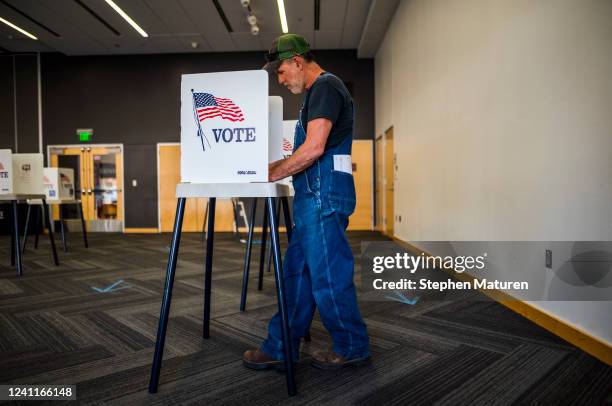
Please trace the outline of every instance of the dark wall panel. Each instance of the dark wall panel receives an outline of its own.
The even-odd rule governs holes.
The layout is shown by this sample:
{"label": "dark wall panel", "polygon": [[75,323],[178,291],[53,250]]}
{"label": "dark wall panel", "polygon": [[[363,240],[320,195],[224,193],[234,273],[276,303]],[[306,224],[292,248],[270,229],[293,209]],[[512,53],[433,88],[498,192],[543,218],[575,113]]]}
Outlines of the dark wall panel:
{"label": "dark wall panel", "polygon": [[14,115],[14,95],[13,56],[0,56],[0,144],[0,148],[5,149],[10,149],[15,151],[15,138]]}
{"label": "dark wall panel", "polygon": [[17,149],[19,153],[28,153],[39,152],[38,111],[38,93],[37,70],[37,55],[16,55],[15,60],[16,96],[17,120]]}
{"label": "dark wall panel", "polygon": [[[180,79],[182,74],[257,69],[263,65],[263,53],[259,52],[223,53],[69,57],[58,54],[42,54],[43,131],[44,144],[78,144],[75,128],[94,128],[93,143],[123,143],[125,148],[125,195],[126,227],[157,227],[157,215],[156,142],[180,142]],[[356,138],[372,139],[374,134],[374,68],[372,60],[357,59],[355,50],[319,51],[314,53],[324,69],[336,74],[351,85],[356,106]],[[270,94],[284,97],[284,119],[296,119],[303,95],[293,95],[271,78]],[[139,185],[135,190],[131,190],[131,179],[138,179]]]}
{"label": "dark wall panel", "polygon": [[[157,153],[155,144],[130,144],[124,146],[124,178],[125,182],[124,187],[125,209],[125,226],[137,228],[142,227],[156,227],[158,214],[157,197]],[[137,187],[132,186],[132,180],[137,180]]]}

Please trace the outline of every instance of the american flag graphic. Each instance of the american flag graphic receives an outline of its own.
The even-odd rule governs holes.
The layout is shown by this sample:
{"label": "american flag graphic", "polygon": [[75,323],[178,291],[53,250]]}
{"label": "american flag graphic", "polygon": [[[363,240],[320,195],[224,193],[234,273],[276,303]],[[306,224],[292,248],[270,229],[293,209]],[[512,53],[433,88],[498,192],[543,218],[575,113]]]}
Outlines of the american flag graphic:
{"label": "american flag graphic", "polygon": [[283,151],[289,152],[292,151],[293,147],[291,143],[287,139],[283,137],[283,143],[282,147]]}
{"label": "american flag graphic", "polygon": [[217,117],[235,122],[238,121],[244,121],[244,117],[240,108],[233,103],[231,99],[216,97],[214,95],[206,93],[194,93],[194,107],[197,113],[200,122],[210,118]]}

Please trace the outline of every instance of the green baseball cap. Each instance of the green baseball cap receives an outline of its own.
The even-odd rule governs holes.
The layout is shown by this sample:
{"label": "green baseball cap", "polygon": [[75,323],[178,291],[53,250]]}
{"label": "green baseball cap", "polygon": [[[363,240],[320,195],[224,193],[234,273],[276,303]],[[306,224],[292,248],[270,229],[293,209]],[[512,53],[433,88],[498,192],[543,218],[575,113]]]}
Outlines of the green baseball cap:
{"label": "green baseball cap", "polygon": [[272,47],[265,56],[266,63],[263,68],[270,73],[275,73],[283,60],[288,59],[296,55],[301,55],[310,51],[310,46],[306,39],[296,34],[285,34],[276,38],[273,42]]}

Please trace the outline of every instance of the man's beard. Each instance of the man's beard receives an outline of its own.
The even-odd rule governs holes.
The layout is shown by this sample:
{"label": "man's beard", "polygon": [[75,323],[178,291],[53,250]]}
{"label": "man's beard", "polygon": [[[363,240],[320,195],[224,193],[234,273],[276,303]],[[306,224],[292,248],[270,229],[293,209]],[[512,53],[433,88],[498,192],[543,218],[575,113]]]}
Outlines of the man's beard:
{"label": "man's beard", "polygon": [[289,88],[290,92],[293,94],[300,94],[302,93],[301,89],[292,87],[293,88]]}
{"label": "man's beard", "polygon": [[297,85],[289,85],[291,86],[287,86],[288,90],[293,94],[301,94],[302,92],[302,87],[301,87]]}

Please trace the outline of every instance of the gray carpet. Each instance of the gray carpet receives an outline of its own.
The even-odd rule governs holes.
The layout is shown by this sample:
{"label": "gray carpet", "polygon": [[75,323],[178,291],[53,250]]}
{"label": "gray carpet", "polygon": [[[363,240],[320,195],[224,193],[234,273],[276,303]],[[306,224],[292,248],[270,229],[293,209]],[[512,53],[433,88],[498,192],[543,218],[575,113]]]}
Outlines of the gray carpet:
{"label": "gray carpet", "polygon": [[[258,372],[242,368],[241,357],[244,350],[257,347],[266,334],[267,320],[277,311],[273,274],[266,272],[262,291],[257,290],[258,245],[254,249],[247,312],[239,312],[244,246],[227,234],[217,234],[214,260],[211,340],[201,339],[203,296],[203,244],[198,234],[184,234],[182,243],[158,394],[150,395],[147,390],[161,300],[170,235],[146,235],[91,234],[89,250],[84,248],[78,234],[69,235],[69,253],[60,252],[61,267],[52,265],[48,240],[43,238],[37,251],[29,248],[24,257],[24,277],[18,278],[10,265],[9,238],[3,236],[0,245],[0,383],[39,384],[76,384],[79,403],[142,404],[237,404],[262,405],[289,404],[421,405],[539,405],[568,404],[600,405],[610,401],[612,389],[612,368],[592,357],[497,303],[484,301],[420,302],[413,306],[395,302],[361,302],[362,312],[371,336],[373,363],[369,367],[332,372],[310,368],[308,357],[316,349],[330,347],[330,339],[317,316],[312,326],[312,342],[302,344],[302,359],[297,368],[298,397],[287,398],[284,375],[273,371]],[[353,232],[348,235],[357,256],[361,242],[385,239],[375,232]],[[124,281],[105,294],[91,288],[105,288],[120,280]]]}

